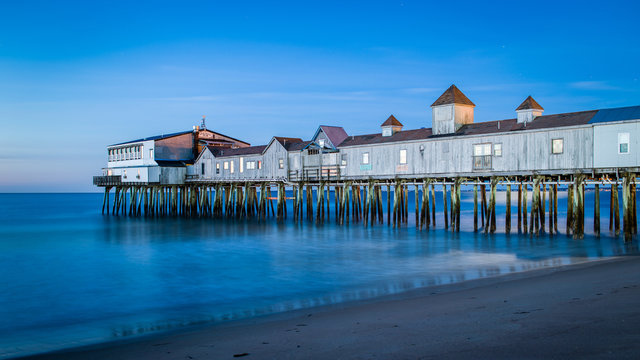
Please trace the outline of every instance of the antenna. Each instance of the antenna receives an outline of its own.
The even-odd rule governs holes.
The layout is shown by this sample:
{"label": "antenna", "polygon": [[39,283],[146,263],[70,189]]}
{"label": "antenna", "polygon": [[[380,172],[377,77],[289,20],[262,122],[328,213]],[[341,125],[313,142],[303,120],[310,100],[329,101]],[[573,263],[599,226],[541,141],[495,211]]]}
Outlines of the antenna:
{"label": "antenna", "polygon": [[204,129],[202,130],[206,129],[205,121],[206,117],[205,115],[202,115],[202,118],[201,129]]}

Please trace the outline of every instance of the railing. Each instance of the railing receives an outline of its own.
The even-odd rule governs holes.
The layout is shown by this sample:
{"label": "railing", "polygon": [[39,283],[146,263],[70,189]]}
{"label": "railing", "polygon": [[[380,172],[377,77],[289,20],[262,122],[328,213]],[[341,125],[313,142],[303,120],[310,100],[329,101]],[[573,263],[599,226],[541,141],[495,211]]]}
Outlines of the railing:
{"label": "railing", "polygon": [[329,166],[322,166],[306,167],[301,170],[289,170],[289,181],[315,181],[332,180],[336,180],[340,178],[340,167],[337,165],[333,165]]}
{"label": "railing", "polygon": [[122,183],[121,178],[119,175],[114,175],[110,176],[94,176],[93,179],[93,184],[97,186],[112,186],[119,185]]}

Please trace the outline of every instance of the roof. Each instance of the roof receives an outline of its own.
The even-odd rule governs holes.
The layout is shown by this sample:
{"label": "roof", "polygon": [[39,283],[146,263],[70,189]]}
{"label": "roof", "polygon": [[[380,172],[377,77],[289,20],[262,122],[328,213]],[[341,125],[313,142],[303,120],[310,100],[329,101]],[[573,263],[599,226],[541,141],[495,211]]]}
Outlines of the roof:
{"label": "roof", "polygon": [[[113,146],[120,145],[137,142],[156,140],[160,140],[172,137],[186,134],[193,133],[193,130],[184,131],[173,133],[158,135],[145,138],[138,139],[124,142],[110,145],[108,146]],[[204,130],[230,139],[234,141],[241,142],[241,143],[249,145],[250,143],[228,136],[208,129],[202,129]],[[224,139],[201,139],[204,140],[217,140],[219,141]]]}
{"label": "roof", "polygon": [[301,142],[290,144],[289,145],[286,149],[288,151],[300,151],[307,147],[313,141],[303,141]]}
{"label": "roof", "polygon": [[[344,128],[336,126],[330,126],[322,125],[318,128],[323,131],[334,147],[338,145],[348,137],[348,135],[344,129]],[[317,131],[314,137],[314,140],[317,135]]]}
{"label": "roof", "polygon": [[361,145],[394,142],[417,140],[429,138],[432,134],[432,129],[423,128],[421,129],[400,131],[390,136],[383,137],[381,133],[377,133],[373,134],[352,136],[347,137],[338,147]]}
{"label": "roof", "polygon": [[274,139],[278,141],[284,148],[288,150],[289,146],[293,144],[302,142],[302,138],[282,137],[274,136]]}
{"label": "roof", "polygon": [[233,149],[208,146],[207,148],[212,152],[215,157],[226,157],[248,155],[256,155],[261,154],[266,149],[267,145],[261,145],[259,146],[253,146]]}
{"label": "roof", "polygon": [[430,106],[436,106],[450,104],[460,104],[474,106],[476,105],[470,100],[453,84]]}
{"label": "roof", "polygon": [[131,143],[138,142],[154,140],[159,140],[185,134],[193,132],[191,130],[189,131],[185,131],[179,132],[160,135],[153,136],[145,138],[138,139],[124,142],[110,145],[108,146],[113,146]]}
{"label": "roof", "polygon": [[597,123],[619,121],[629,120],[640,119],[640,106],[631,106],[629,107],[624,107],[608,109],[603,109],[599,110],[597,114],[588,122],[590,123]]}
{"label": "roof", "polygon": [[544,110],[544,108],[535,101],[532,97],[533,96],[528,96],[516,109],[516,111],[533,109]]}
{"label": "roof", "polygon": [[[434,135],[431,128],[425,128],[413,130],[407,130],[395,133],[391,136],[385,137],[378,133],[369,135],[351,136],[341,143],[339,147],[407,141],[446,137],[500,133],[515,131],[531,130],[549,128],[583,125],[589,124],[592,119],[600,111],[596,110],[578,112],[548,115],[536,117],[533,121],[526,123],[517,123],[517,119],[511,119],[473,123],[464,125],[454,133],[437,135]],[[640,105],[638,108],[640,112]]]}
{"label": "roof", "polygon": [[381,126],[403,126],[403,124],[398,121],[393,115],[390,115],[385,122],[383,122]]}

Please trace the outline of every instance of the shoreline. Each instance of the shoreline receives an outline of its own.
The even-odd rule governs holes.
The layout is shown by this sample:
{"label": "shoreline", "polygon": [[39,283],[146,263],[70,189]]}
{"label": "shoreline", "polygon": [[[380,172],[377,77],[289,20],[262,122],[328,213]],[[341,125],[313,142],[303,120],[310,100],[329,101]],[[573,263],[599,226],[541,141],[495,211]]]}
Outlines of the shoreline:
{"label": "shoreline", "polygon": [[[304,309],[153,334],[23,357],[19,359],[124,359],[229,358],[244,354],[251,358],[369,358],[379,356],[384,358],[429,357],[479,357],[482,352],[489,357],[522,357],[523,353],[513,352],[520,348],[539,343],[538,353],[524,353],[535,357],[560,356],[565,343],[579,344],[576,349],[592,349],[579,356],[606,356],[612,345],[590,340],[591,333],[606,329],[615,324],[615,331],[609,329],[602,337],[613,332],[623,334],[610,341],[617,344],[611,356],[622,357],[640,353],[640,344],[636,344],[640,331],[633,326],[640,317],[640,311],[629,305],[640,298],[640,269],[640,257],[623,256],[526,271],[424,288],[368,299]],[[519,347],[510,341],[500,344],[499,337],[517,335],[524,325],[537,336],[529,340],[519,336]],[[544,335],[549,328],[558,328],[553,341]],[[581,341],[566,329],[576,329],[584,337]],[[572,313],[576,318],[572,321],[558,321]],[[590,311],[580,314],[575,310],[587,307]],[[594,320],[603,326],[593,327]]]}

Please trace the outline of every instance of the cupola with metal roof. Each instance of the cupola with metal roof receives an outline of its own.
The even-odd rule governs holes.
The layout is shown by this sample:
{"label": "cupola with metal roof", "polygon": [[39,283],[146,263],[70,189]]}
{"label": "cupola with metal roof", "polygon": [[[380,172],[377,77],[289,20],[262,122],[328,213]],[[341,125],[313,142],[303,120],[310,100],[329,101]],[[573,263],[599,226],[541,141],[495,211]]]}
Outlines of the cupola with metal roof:
{"label": "cupola with metal roof", "polygon": [[390,115],[387,119],[386,121],[381,124],[382,131],[382,135],[383,137],[390,136],[402,130],[403,124],[398,121],[394,116],[395,115]]}
{"label": "cupola with metal roof", "polygon": [[541,116],[544,110],[542,106],[533,99],[532,96],[528,96],[516,109],[517,115],[517,123],[525,123],[533,121],[536,117]]}
{"label": "cupola with metal roof", "polygon": [[475,104],[470,100],[453,84],[431,105],[432,111],[432,130],[434,135],[454,133],[463,125],[473,123]]}

